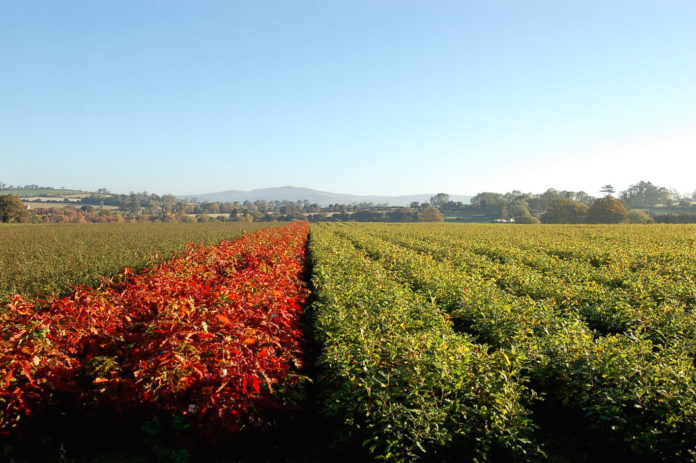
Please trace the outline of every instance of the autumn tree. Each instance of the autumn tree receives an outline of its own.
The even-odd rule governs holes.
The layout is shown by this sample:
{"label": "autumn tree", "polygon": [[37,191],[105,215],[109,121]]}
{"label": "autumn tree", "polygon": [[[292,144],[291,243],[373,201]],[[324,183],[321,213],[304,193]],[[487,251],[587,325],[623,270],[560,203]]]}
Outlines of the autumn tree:
{"label": "autumn tree", "polygon": [[0,195],[0,222],[6,223],[23,222],[27,220],[29,214],[25,206],[22,202],[20,198],[14,195]]}
{"label": "autumn tree", "polygon": [[423,222],[444,222],[444,217],[440,211],[436,207],[428,206],[420,212],[419,216],[419,220]]}
{"label": "autumn tree", "polygon": [[595,200],[587,212],[587,219],[589,223],[622,223],[627,221],[628,215],[628,211],[623,202],[609,195],[605,197]]}

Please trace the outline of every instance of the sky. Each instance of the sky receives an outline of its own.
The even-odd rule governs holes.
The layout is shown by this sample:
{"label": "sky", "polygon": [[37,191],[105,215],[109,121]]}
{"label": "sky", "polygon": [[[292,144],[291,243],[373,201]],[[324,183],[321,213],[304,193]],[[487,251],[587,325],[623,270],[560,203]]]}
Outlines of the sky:
{"label": "sky", "polygon": [[473,194],[484,191],[542,192],[549,188],[597,193],[608,182],[620,190],[643,179],[684,193],[696,191],[696,3],[692,0],[585,0],[448,1],[440,0],[301,0],[78,1],[0,0],[0,182],[17,185],[31,184],[117,192],[142,191],[191,195],[233,189],[243,190],[290,185],[340,193],[392,195],[426,193]]}

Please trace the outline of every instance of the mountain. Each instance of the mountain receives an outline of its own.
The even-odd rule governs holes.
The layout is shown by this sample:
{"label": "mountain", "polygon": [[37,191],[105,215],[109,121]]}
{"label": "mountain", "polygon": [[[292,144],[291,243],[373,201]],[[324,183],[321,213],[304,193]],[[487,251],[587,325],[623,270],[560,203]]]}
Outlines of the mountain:
{"label": "mountain", "polygon": [[[194,198],[199,201],[242,202],[247,200],[252,201],[261,200],[270,201],[275,200],[302,201],[307,200],[311,203],[327,206],[333,204],[371,203],[382,204],[386,203],[391,206],[406,206],[415,201],[420,203],[428,201],[435,194],[421,194],[393,196],[354,195],[333,193],[304,188],[287,186],[283,187],[250,190],[252,191],[230,190],[220,192],[195,195],[183,195],[178,197],[183,199]],[[450,195],[451,200],[468,203],[472,196]]]}

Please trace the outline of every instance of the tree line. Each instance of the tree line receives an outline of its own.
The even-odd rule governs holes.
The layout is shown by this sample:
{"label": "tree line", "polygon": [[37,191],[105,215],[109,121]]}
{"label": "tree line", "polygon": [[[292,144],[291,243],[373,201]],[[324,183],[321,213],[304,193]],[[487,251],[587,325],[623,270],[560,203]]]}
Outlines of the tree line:
{"label": "tree line", "polygon": [[475,222],[554,223],[649,223],[653,222],[676,223],[696,223],[696,192],[690,195],[682,195],[675,191],[654,185],[648,181],[641,181],[632,185],[614,197],[615,189],[611,184],[602,186],[601,191],[605,196],[598,198],[592,196],[583,191],[573,191],[549,189],[540,194],[524,193],[516,190],[506,193],[482,192],[473,197],[469,204],[450,201],[448,194],[440,193],[430,198],[430,203],[439,209],[449,221]]}
{"label": "tree line", "polygon": [[640,181],[615,196],[613,185],[604,185],[601,190],[605,197],[596,198],[583,191],[572,191],[549,189],[540,194],[526,193],[516,190],[506,193],[482,192],[473,197],[469,203],[455,202],[445,193],[436,194],[426,203],[413,202],[409,207],[391,207],[385,204],[362,203],[321,205],[307,201],[289,201],[199,202],[183,200],[173,195],[160,195],[148,193],[111,194],[105,188],[84,197],[58,200],[67,203],[64,207],[48,207],[40,201],[29,203],[29,210],[19,198],[10,194],[0,195],[0,221],[45,223],[66,222],[202,222],[214,220],[246,222],[308,220],[312,222],[339,221],[383,222],[414,222],[429,221],[543,223],[647,223],[654,222],[677,223],[696,223],[696,193],[686,196],[647,181]]}

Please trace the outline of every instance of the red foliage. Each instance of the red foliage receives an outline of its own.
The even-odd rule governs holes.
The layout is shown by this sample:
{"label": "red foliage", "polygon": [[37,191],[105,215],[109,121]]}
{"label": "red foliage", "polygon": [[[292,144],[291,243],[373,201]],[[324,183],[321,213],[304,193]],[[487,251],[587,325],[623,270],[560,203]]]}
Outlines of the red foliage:
{"label": "red foliage", "polygon": [[245,423],[264,423],[265,410],[291,407],[288,392],[296,384],[302,361],[300,318],[303,304],[308,294],[302,279],[309,227],[308,223],[295,223],[284,227],[265,229],[231,242],[222,242],[214,246],[188,245],[184,254],[135,276],[129,269],[96,289],[80,287],[69,297],[36,304],[16,295],[0,316],[0,430],[8,432],[22,420],[37,415],[67,396],[74,405],[82,407],[107,403],[116,408],[150,407],[178,415],[188,415],[199,424],[219,432],[236,430]]}

